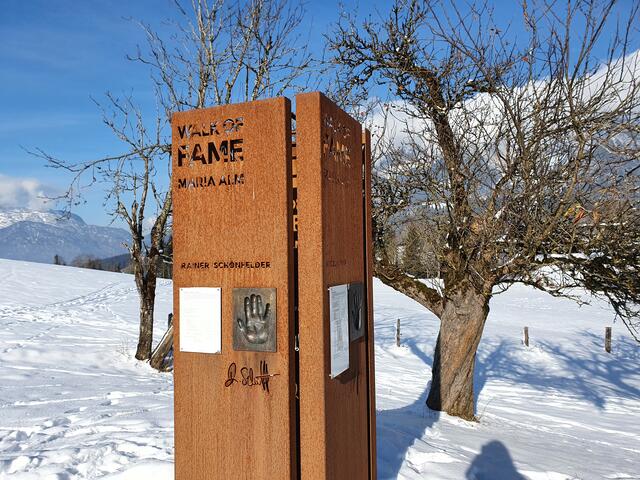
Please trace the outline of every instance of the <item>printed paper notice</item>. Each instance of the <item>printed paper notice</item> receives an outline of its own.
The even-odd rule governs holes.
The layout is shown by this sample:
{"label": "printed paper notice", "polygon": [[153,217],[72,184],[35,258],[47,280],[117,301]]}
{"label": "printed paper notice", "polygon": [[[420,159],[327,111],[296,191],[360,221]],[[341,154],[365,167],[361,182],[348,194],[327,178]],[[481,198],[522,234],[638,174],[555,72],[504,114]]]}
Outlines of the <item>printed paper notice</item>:
{"label": "printed paper notice", "polygon": [[348,284],[329,287],[330,319],[330,335],[331,357],[331,378],[335,378],[349,368],[349,335],[348,312]]}
{"label": "printed paper notice", "polygon": [[212,353],[221,353],[221,288],[191,287],[193,288],[180,288],[179,293],[180,297],[179,322],[179,333],[180,351],[185,352]]}

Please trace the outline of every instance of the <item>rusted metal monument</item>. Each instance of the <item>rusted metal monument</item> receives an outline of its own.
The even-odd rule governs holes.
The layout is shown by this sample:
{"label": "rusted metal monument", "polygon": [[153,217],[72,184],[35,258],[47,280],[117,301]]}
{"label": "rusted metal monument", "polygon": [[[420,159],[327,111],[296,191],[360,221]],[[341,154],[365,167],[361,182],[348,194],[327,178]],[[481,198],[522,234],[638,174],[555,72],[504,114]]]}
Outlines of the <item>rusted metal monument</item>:
{"label": "rusted metal monument", "polygon": [[369,133],[319,92],[297,95],[295,116],[288,99],[282,98],[176,113],[172,120],[175,348],[174,365],[175,403],[175,467],[177,480],[246,479],[356,480],[376,478],[375,399],[371,274],[370,153]]}

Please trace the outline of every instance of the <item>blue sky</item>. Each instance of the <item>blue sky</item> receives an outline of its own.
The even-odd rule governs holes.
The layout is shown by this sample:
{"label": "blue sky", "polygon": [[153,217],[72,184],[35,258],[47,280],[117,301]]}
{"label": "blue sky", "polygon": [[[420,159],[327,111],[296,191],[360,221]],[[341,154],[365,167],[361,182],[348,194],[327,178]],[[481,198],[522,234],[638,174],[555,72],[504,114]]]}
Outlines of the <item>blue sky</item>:
{"label": "blue sky", "polygon": [[[32,192],[52,193],[63,191],[70,178],[67,173],[43,167],[45,162],[26,153],[23,149],[40,148],[61,158],[79,160],[112,153],[120,147],[107,129],[102,126],[100,113],[89,96],[99,98],[106,90],[133,91],[136,95],[151,98],[148,80],[124,58],[142,39],[138,26],[122,17],[148,18],[156,23],[165,9],[168,13],[169,1],[143,3],[108,1],[94,2],[72,1],[34,1],[4,0],[0,16],[0,102],[2,114],[0,118],[0,166],[1,182],[19,184],[26,179],[38,181],[41,187]],[[106,224],[110,220],[102,211],[102,191],[94,191],[87,196],[87,204],[77,210],[89,223]]]}
{"label": "blue sky", "polygon": [[[60,0],[54,2],[41,0],[2,0],[0,18],[0,180],[0,206],[16,205],[39,206],[40,202],[34,197],[42,193],[50,195],[64,190],[71,178],[67,172],[45,168],[44,161],[25,152],[37,147],[57,157],[75,161],[98,157],[120,151],[120,146],[107,128],[102,125],[100,112],[91,98],[103,99],[106,91],[133,94],[138,101],[153,105],[153,97],[148,74],[144,67],[126,60],[127,53],[134,53],[137,44],[144,45],[144,36],[134,20],[141,20],[161,30],[163,22],[175,13],[172,0],[102,1]],[[317,38],[319,48],[321,36],[338,14],[338,2],[330,1],[308,3],[305,31],[309,30],[311,38]],[[110,220],[102,208],[103,192],[98,186],[85,194],[86,203],[74,210],[90,223],[107,224]]]}
{"label": "blue sky", "polygon": [[[130,19],[141,20],[162,30],[162,21],[174,14],[173,0],[100,1],[62,0],[0,0],[0,206],[14,205],[37,206],[41,203],[36,197],[41,193],[50,194],[63,191],[71,178],[66,172],[45,168],[43,160],[31,156],[23,150],[40,148],[57,157],[77,161],[119,152],[121,148],[108,129],[102,125],[100,113],[90,97],[101,99],[106,91],[133,94],[138,101],[152,105],[153,97],[148,73],[144,67],[126,60],[126,54],[135,52],[136,45],[145,43],[140,27]],[[312,49],[319,55],[322,50],[322,34],[328,32],[339,13],[339,2],[335,0],[307,1],[304,33],[308,31]],[[88,222],[105,225],[110,221],[102,206],[103,192],[98,186],[85,194],[86,203],[73,210]],[[506,24],[514,15],[518,15],[517,2],[496,2],[498,20]],[[359,12],[386,11],[387,2],[381,0],[376,2],[360,1]],[[350,11],[356,9],[355,3],[342,1]]]}

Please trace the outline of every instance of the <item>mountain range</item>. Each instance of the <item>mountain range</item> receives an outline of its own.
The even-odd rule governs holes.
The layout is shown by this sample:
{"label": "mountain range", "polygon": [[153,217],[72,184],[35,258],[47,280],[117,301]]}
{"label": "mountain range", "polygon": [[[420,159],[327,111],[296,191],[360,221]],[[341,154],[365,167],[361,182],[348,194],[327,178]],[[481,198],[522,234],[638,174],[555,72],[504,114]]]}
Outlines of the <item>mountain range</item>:
{"label": "mountain range", "polygon": [[111,257],[127,253],[124,243],[130,241],[129,232],[120,228],[90,225],[77,215],[66,215],[59,211],[36,211],[23,208],[0,208],[0,258],[47,263],[53,263],[55,254],[59,256],[67,263],[80,256],[89,256],[97,258]]}

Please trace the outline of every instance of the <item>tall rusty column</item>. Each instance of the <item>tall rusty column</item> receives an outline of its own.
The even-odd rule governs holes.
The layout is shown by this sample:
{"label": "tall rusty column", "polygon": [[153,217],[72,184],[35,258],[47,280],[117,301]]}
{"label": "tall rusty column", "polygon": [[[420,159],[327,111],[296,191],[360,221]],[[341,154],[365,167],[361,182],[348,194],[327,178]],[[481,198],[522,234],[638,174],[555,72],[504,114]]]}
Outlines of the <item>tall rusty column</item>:
{"label": "tall rusty column", "polygon": [[[175,350],[174,367],[175,417],[175,467],[177,480],[292,479],[297,477],[294,361],[291,164],[291,113],[289,99],[278,98],[269,100],[177,113],[172,118],[174,273]],[[192,313],[179,303],[181,295],[196,287],[220,290],[220,311],[195,311],[194,315],[204,314],[204,322],[220,322],[220,352],[184,351],[182,314]],[[212,294],[206,289],[194,293],[203,292],[203,302],[209,301]]]}
{"label": "tall rusty column", "polygon": [[174,202],[175,426],[175,467],[177,480],[246,479],[359,480],[376,479],[375,405],[371,270],[370,156],[368,131],[318,92],[297,96],[295,175],[293,171],[292,114],[289,99],[282,98],[176,113],[172,120],[172,189]]}
{"label": "tall rusty column", "polygon": [[[371,277],[370,157],[368,135],[363,136],[361,125],[319,93],[297,95],[297,174],[299,306],[300,454],[302,479],[342,479],[355,480],[376,478],[375,422],[375,403]],[[341,285],[355,286],[366,295],[360,306],[366,314],[361,334],[350,331],[348,369],[332,378],[330,307],[329,288]]]}

